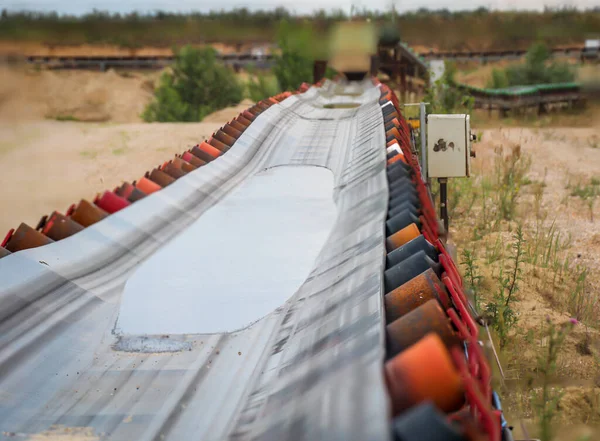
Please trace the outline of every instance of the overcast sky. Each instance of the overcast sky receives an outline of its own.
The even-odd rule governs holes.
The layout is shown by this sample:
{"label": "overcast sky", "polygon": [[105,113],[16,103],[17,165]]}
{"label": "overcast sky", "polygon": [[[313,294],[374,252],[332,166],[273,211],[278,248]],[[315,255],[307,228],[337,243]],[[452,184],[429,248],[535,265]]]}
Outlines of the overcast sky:
{"label": "overcast sky", "polygon": [[600,4],[600,0],[422,0],[418,2],[394,0],[260,0],[256,2],[245,2],[237,0],[105,0],[6,0],[0,3],[0,7],[15,10],[56,11],[60,13],[82,14],[95,9],[124,13],[133,11],[146,12],[160,10],[181,12],[218,10],[245,7],[249,9],[270,9],[281,6],[298,13],[308,13],[318,9],[331,9],[342,8],[348,13],[352,4],[360,8],[365,6],[369,9],[388,10],[394,1],[398,11],[412,10],[424,7],[431,9],[437,9],[446,8],[451,10],[464,9],[473,9],[483,6],[493,9],[542,9],[546,6],[554,7],[566,5],[581,8],[591,8]]}

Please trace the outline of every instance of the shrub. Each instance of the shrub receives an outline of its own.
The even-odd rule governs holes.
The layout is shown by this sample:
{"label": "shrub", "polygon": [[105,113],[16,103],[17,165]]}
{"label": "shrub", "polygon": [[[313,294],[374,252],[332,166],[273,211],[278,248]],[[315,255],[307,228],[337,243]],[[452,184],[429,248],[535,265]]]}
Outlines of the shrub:
{"label": "shrub", "polygon": [[429,113],[445,114],[462,112],[471,114],[474,105],[474,101],[472,97],[462,91],[457,85],[455,78],[457,70],[456,65],[450,62],[446,62],[444,72],[441,78],[436,81],[434,85],[427,90],[425,101],[430,103]]}
{"label": "shrub", "polygon": [[568,64],[564,63],[551,61],[551,53],[548,48],[544,43],[536,43],[531,46],[526,55],[525,62],[521,64],[508,67],[504,71],[495,69],[492,72],[492,76],[488,84],[492,88],[502,88],[510,86],[532,85],[541,84],[569,82],[574,80],[575,74]]}
{"label": "shrub", "polygon": [[312,55],[313,48],[310,47],[311,37],[309,29],[301,29],[293,32],[289,24],[284,20],[280,26],[277,40],[281,53],[275,57],[275,64],[273,71],[278,81],[280,89],[285,91],[297,89],[303,82],[312,82],[314,59]]}
{"label": "shrub", "polygon": [[142,118],[148,122],[157,121],[161,122],[194,121],[200,121],[208,114],[215,111],[240,102],[243,96],[243,88],[237,81],[233,72],[221,64],[217,59],[215,50],[211,48],[204,48],[200,49],[186,46],[176,52],[175,61],[170,72],[163,73],[158,86],[155,91],[155,100],[149,104],[142,114]]}
{"label": "shrub", "polygon": [[269,97],[274,96],[280,92],[277,81],[275,78],[250,70],[250,76],[247,83],[247,89],[249,98],[253,101],[257,102]]}

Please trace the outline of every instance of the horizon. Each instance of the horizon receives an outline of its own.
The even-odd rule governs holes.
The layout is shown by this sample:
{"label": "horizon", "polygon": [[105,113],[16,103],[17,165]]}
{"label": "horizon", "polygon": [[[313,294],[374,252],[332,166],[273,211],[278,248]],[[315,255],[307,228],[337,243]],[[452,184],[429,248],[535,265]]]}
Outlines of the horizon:
{"label": "horizon", "polygon": [[102,13],[126,15],[136,13],[142,15],[155,15],[162,12],[183,15],[197,13],[224,13],[236,10],[246,9],[251,12],[263,11],[267,12],[282,8],[294,16],[312,15],[324,10],[328,14],[342,11],[349,16],[353,10],[358,13],[365,11],[384,13],[389,12],[393,3],[399,15],[416,12],[421,9],[436,12],[446,10],[452,12],[471,12],[483,8],[490,12],[543,12],[547,10],[559,10],[570,9],[582,12],[598,10],[598,3],[594,4],[595,0],[560,0],[548,2],[547,0],[502,0],[474,2],[467,0],[427,0],[417,7],[407,8],[387,0],[374,0],[368,7],[358,1],[350,3],[338,0],[327,1],[327,8],[321,3],[310,0],[299,3],[295,2],[288,5],[276,1],[257,4],[241,4],[231,0],[203,3],[203,7],[194,7],[196,2],[192,0],[181,0],[175,7],[166,0],[155,0],[148,2],[137,0],[123,2],[109,0],[97,6],[93,4],[95,0],[84,0],[79,2],[36,0],[32,1],[13,1],[1,7],[10,14],[23,13],[35,13],[46,14],[55,13],[60,16],[72,16],[81,17],[96,13]]}

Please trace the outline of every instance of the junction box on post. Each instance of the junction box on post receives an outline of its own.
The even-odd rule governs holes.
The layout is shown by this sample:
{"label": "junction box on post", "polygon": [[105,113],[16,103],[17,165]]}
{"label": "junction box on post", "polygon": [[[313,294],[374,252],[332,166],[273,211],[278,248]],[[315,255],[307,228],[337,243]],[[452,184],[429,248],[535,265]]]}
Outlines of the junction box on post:
{"label": "junction box on post", "polygon": [[444,229],[448,232],[447,184],[447,178],[456,177],[470,177],[471,144],[472,140],[469,115],[463,114],[456,114],[442,115],[432,114],[427,116],[427,177],[432,178],[438,178],[440,185],[440,216],[444,223]]}
{"label": "junction box on post", "polygon": [[466,177],[470,175],[471,140],[470,121],[469,115],[463,114],[440,115],[432,114],[427,117],[427,137],[428,177],[435,178]]}

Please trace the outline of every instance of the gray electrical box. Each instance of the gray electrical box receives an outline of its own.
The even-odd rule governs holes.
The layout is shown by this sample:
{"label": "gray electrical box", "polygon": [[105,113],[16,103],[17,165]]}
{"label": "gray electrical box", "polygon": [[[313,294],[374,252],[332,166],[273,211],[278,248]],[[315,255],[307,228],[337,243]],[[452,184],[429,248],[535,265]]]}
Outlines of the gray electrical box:
{"label": "gray electrical box", "polygon": [[427,120],[427,160],[428,176],[432,178],[459,177],[470,177],[471,137],[469,115],[464,114],[442,115],[430,114]]}

